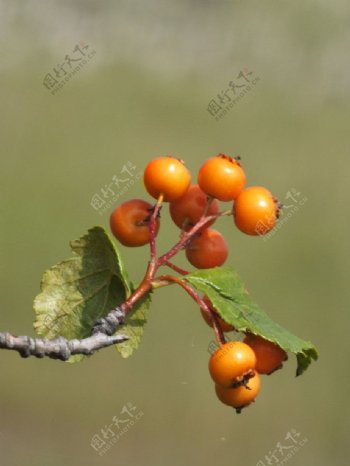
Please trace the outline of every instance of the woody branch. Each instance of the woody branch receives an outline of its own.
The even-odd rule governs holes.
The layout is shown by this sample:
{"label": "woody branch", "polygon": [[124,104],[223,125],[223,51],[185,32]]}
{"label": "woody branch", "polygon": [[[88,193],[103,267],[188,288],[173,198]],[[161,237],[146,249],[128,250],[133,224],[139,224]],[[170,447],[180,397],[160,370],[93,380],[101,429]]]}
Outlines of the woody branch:
{"label": "woody branch", "polygon": [[[128,297],[126,301],[111,311],[105,316],[96,321],[91,331],[91,335],[83,339],[66,339],[62,335],[53,339],[35,338],[27,336],[18,336],[5,332],[0,332],[0,349],[16,351],[24,358],[32,356],[39,358],[47,357],[64,361],[68,360],[72,355],[90,355],[103,348],[129,340],[126,335],[114,335],[117,328],[124,323],[127,314],[140,299],[153,290],[154,286],[154,279],[158,268],[165,265],[170,266],[181,274],[188,273],[179,269],[170,263],[170,259],[186,246],[189,240],[205,226],[218,216],[226,215],[230,212],[223,212],[215,216],[208,216],[204,214],[197,224],[189,231],[183,233],[178,243],[166,253],[157,259],[156,255],[155,240],[156,233],[155,222],[162,203],[162,197],[156,203],[150,223],[151,241],[151,259],[144,278],[138,288]],[[222,335],[218,334],[218,340],[222,340]],[[217,326],[214,318],[214,330]]]}

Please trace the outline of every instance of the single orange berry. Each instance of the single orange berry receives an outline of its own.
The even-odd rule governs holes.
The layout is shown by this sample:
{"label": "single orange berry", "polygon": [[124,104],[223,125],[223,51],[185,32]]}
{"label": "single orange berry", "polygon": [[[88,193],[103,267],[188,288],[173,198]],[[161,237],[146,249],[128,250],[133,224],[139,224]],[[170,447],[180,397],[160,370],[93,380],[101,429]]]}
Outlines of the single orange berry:
{"label": "single orange berry", "polygon": [[186,248],[186,256],[189,262],[195,267],[202,269],[210,268],[223,265],[228,257],[228,247],[222,234],[215,230],[207,228],[201,231],[198,236],[194,237]]}
{"label": "single orange berry", "polygon": [[164,156],[152,160],[146,167],[144,174],[144,184],[149,194],[157,200],[161,194],[164,196],[163,201],[173,201],[184,195],[190,185],[191,177],[189,172],[182,161],[171,156]]}
{"label": "single orange berry", "polygon": [[233,209],[234,219],[235,223],[239,230],[249,235],[262,235],[268,233],[275,225],[279,215],[279,205],[277,199],[273,197],[270,191],[263,187],[257,186],[253,186],[242,191],[235,201]]}
{"label": "single orange berry", "polygon": [[[110,217],[110,227],[113,234],[124,246],[135,247],[144,245],[150,242],[149,222],[153,208],[152,205],[145,201],[138,199],[135,199],[124,202],[115,208]],[[160,223],[158,218],[156,221],[156,232],[158,233]]]}
{"label": "single orange berry", "polygon": [[250,334],[245,337],[243,341],[252,348],[255,353],[257,361],[255,367],[258,372],[262,374],[271,374],[276,370],[282,367],[283,362],[288,359],[287,353],[281,348],[277,345],[259,336]]}
{"label": "single orange berry", "polygon": [[205,193],[222,201],[230,201],[235,199],[243,189],[245,184],[246,178],[245,174],[238,161],[230,156],[224,154],[220,154],[207,160],[200,169],[198,175],[198,183],[200,187]]}
{"label": "single orange berry", "polygon": [[246,407],[253,402],[254,402],[260,390],[261,382],[259,374],[256,371],[253,376],[246,383],[234,388],[225,388],[220,385],[216,384],[215,387],[216,394],[220,401],[226,405],[234,407],[239,414],[242,409]]}
{"label": "single orange berry", "polygon": [[[225,320],[221,318],[217,312],[213,307],[211,302],[210,301],[207,296],[206,297],[205,295],[204,300],[208,306],[211,310],[211,311],[215,313],[217,317],[218,323],[220,327],[223,332],[230,332],[234,330],[234,327],[226,322]],[[210,317],[206,312],[201,309],[200,308],[202,316],[207,324],[209,325],[207,326],[213,327],[213,323]]]}
{"label": "single orange berry", "polygon": [[[208,202],[208,196],[200,189],[198,185],[191,185],[183,196],[170,203],[169,209],[171,217],[174,222],[179,228],[188,229],[195,225],[200,219],[206,210]],[[213,199],[207,211],[207,215],[216,215],[219,211],[219,206],[217,201]],[[213,222],[207,224],[206,227],[210,226],[215,220],[211,221]]]}
{"label": "single orange berry", "polygon": [[212,355],[209,361],[209,371],[214,382],[224,387],[232,387],[239,381],[250,375],[255,368],[256,358],[254,351],[245,343],[238,341],[232,341],[224,344]]}

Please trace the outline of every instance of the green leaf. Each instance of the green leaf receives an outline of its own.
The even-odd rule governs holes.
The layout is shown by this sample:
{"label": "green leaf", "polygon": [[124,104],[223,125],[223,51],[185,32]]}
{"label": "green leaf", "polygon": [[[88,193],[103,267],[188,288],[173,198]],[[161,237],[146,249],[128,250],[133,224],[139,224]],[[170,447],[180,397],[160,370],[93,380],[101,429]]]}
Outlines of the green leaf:
{"label": "green leaf", "polygon": [[128,318],[126,323],[118,329],[117,333],[129,336],[128,340],[122,343],[115,345],[116,348],[120,353],[123,358],[127,358],[133,354],[133,353],[138,347],[142,338],[145,324],[147,319],[147,312],[150,306],[151,302],[151,297],[149,293],[139,301],[134,307],[130,314],[128,314]]}
{"label": "green leaf", "polygon": [[226,267],[202,270],[194,272],[184,277],[193,287],[207,295],[217,312],[225,321],[234,326],[237,331],[242,332],[249,332],[253,334],[258,335],[278,345],[284,350],[295,354],[297,358],[297,375],[299,375],[307,369],[312,359],[317,360],[318,356],[317,350],[311,342],[302,340],[272,320],[251,298],[245,288],[238,274],[233,269]]}
{"label": "green leaf", "polygon": [[[70,259],[63,261],[52,267],[44,273],[41,283],[41,291],[34,300],[34,310],[36,317],[34,327],[39,336],[51,339],[60,336],[70,339],[76,338],[81,339],[89,336],[93,325],[97,319],[105,315],[123,301],[131,292],[130,284],[119,253],[105,230],[101,227],[92,227],[85,235],[78,239],[70,242],[73,255]],[[77,362],[84,357],[79,355],[71,357],[68,362]]]}

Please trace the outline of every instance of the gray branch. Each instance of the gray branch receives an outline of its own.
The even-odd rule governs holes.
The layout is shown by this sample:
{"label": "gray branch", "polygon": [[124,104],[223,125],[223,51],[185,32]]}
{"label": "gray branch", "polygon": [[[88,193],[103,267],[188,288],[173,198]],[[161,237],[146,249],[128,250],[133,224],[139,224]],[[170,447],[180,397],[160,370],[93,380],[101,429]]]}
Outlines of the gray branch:
{"label": "gray branch", "polygon": [[107,335],[113,335],[119,325],[123,324],[125,320],[125,312],[119,307],[117,307],[111,311],[104,317],[97,320],[92,329],[92,334],[101,332]]}
{"label": "gray branch", "polygon": [[102,333],[97,333],[92,336],[80,340],[78,339],[68,340],[62,337],[53,339],[33,338],[26,336],[16,336],[6,332],[0,333],[0,348],[17,351],[24,358],[31,356],[42,358],[46,356],[53,359],[59,359],[64,361],[68,360],[70,356],[78,354],[89,355],[102,348],[125,341],[129,338],[124,335],[120,335],[108,336]]}
{"label": "gray branch", "polygon": [[33,338],[26,336],[16,336],[6,332],[0,332],[0,349],[5,349],[17,351],[22,357],[26,358],[32,356],[39,358],[47,357],[64,361],[68,360],[71,356],[79,354],[90,355],[96,351],[103,348],[126,341],[129,338],[125,335],[113,335],[118,326],[124,322],[125,314],[119,307],[110,312],[107,316],[96,321],[92,329],[92,335],[83,339],[75,339],[69,340],[61,336],[53,339],[37,338]]}

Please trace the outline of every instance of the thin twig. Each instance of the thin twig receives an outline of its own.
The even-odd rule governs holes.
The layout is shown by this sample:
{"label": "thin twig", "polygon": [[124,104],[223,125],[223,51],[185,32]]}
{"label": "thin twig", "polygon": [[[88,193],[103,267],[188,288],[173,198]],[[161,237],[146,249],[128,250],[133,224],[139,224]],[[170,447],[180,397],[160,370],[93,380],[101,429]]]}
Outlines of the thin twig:
{"label": "thin twig", "polygon": [[169,261],[168,261],[164,263],[164,264],[181,275],[185,276],[186,275],[190,273],[188,271],[181,268]]}
{"label": "thin twig", "polygon": [[207,216],[210,209],[212,202],[213,204],[214,198],[215,197],[209,196],[208,196],[206,205],[202,215],[202,219],[203,218]]}
{"label": "thin twig", "polygon": [[157,278],[157,282],[159,280],[160,283],[165,284],[166,282],[171,283],[175,283],[182,287],[186,291],[205,313],[209,315],[213,323],[213,328],[217,342],[221,345],[226,343],[225,337],[217,318],[213,312],[202,297],[189,285],[185,281],[180,278],[169,275],[164,275]]}
{"label": "thin twig", "polygon": [[157,224],[157,220],[161,206],[164,198],[165,197],[161,194],[158,198],[153,210],[149,223],[150,240],[150,244],[151,262],[155,262],[156,260],[156,246]]}
{"label": "thin twig", "polygon": [[186,245],[193,237],[197,233],[204,227],[217,218],[217,215],[210,215],[203,218],[188,231],[184,231],[181,236],[178,242],[168,252],[164,254],[158,259],[157,264],[157,268],[164,265],[182,249],[183,249]]}

